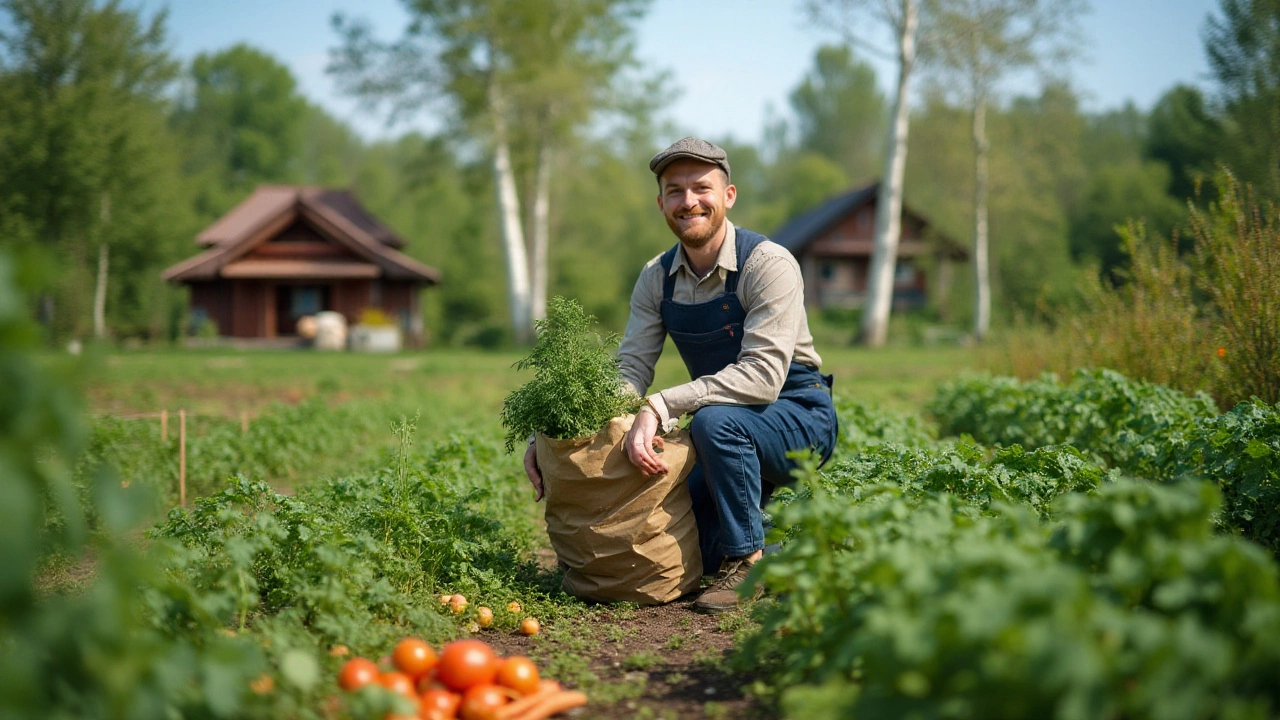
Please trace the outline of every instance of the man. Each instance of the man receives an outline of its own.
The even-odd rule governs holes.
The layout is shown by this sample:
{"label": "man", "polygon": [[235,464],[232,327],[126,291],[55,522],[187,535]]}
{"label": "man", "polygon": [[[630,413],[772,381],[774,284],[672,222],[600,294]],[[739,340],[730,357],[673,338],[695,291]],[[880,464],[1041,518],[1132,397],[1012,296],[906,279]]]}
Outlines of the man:
{"label": "man", "polygon": [[623,378],[642,396],[647,392],[667,334],[671,336],[690,374],[692,381],[650,394],[623,444],[631,462],[648,475],[664,474],[668,468],[651,446],[657,429],[672,427],[683,414],[693,413],[689,428],[698,455],[697,466],[688,479],[698,526],[704,569],[720,568],[715,580],[694,602],[696,610],[721,613],[738,605],[736,589],[765,547],[762,509],[777,486],[791,482],[788,451],[811,448],[826,462],[836,442],[837,422],[831,395],[831,377],[818,374],[820,364],[807,323],[801,270],[790,252],[759,234],[734,226],[725,216],[737,198],[725,150],[703,140],[685,137],[653,157],[650,164],[660,187],[656,202],[679,243],[645,265],[632,292],[628,325],[618,351]]}

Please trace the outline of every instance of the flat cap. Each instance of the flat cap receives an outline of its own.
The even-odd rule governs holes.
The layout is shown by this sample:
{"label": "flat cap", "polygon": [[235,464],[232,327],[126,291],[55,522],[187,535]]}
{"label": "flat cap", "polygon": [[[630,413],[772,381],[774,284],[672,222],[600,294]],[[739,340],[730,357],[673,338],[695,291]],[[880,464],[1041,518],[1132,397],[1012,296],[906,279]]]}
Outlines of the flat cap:
{"label": "flat cap", "polygon": [[725,172],[726,177],[730,177],[730,167],[725,150],[707,141],[691,137],[685,137],[654,156],[651,160],[649,166],[655,175],[659,176],[668,165],[681,158],[689,158],[715,165]]}

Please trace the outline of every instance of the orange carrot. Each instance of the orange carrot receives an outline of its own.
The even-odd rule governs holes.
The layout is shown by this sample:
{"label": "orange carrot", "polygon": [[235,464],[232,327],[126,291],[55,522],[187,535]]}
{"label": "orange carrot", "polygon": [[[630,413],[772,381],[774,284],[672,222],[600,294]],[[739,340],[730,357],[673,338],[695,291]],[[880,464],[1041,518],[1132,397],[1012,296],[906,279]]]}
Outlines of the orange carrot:
{"label": "orange carrot", "polygon": [[536,691],[514,700],[495,711],[494,720],[511,720],[525,711],[534,706],[543,699],[554,693],[562,691],[562,686],[556,680],[542,679]]}
{"label": "orange carrot", "polygon": [[545,720],[559,713],[578,707],[587,703],[589,698],[581,692],[561,690],[550,694],[544,697],[540,696],[539,702],[525,712],[512,718],[511,720]]}

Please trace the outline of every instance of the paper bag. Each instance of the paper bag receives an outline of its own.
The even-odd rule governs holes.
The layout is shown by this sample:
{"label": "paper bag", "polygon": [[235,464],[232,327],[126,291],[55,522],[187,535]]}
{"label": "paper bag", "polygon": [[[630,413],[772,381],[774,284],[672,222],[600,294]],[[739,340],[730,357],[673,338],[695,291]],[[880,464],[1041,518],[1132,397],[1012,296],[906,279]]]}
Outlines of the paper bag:
{"label": "paper bag", "polygon": [[666,603],[698,588],[702,571],[696,523],[686,479],[694,467],[695,453],[688,431],[678,430],[663,437],[662,457],[669,467],[668,474],[648,479],[628,460],[622,442],[634,419],[633,414],[614,418],[603,431],[593,436],[567,440],[552,439],[539,434],[536,439],[536,453],[545,488],[545,517],[550,541],[565,572],[562,588],[576,597],[604,602],[627,601],[648,605]]}

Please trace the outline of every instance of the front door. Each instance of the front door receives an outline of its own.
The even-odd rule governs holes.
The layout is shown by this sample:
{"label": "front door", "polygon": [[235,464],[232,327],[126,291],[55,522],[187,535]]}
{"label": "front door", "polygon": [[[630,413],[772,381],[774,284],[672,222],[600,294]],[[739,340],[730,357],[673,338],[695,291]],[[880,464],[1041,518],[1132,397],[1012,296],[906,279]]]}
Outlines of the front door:
{"label": "front door", "polygon": [[297,320],[301,317],[330,309],[330,286],[308,285],[278,285],[276,289],[277,335],[297,335]]}

